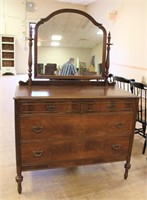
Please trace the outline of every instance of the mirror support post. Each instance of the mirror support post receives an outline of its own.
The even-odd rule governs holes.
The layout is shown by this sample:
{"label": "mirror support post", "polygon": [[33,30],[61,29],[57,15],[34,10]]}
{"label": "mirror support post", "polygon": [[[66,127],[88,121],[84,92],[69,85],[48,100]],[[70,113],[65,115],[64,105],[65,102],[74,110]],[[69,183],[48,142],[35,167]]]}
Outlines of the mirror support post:
{"label": "mirror support post", "polygon": [[110,59],[110,47],[112,44],[111,42],[110,44],[111,36],[110,31],[108,34],[107,50],[107,52],[105,66],[105,71],[106,85],[108,84],[109,71]]}
{"label": "mirror support post", "polygon": [[28,66],[29,66],[28,73],[28,85],[31,85],[32,83],[32,47],[33,43],[32,40],[33,42],[32,33],[32,25],[30,28],[29,36],[28,41],[29,39],[29,51]]}
{"label": "mirror support post", "polygon": [[28,80],[26,82],[22,81],[19,81],[19,85],[27,85],[31,86],[32,84],[32,48],[33,42],[32,41],[34,40],[32,36],[32,27],[31,25],[29,32],[29,39],[28,37],[29,45],[29,49],[28,64]]}

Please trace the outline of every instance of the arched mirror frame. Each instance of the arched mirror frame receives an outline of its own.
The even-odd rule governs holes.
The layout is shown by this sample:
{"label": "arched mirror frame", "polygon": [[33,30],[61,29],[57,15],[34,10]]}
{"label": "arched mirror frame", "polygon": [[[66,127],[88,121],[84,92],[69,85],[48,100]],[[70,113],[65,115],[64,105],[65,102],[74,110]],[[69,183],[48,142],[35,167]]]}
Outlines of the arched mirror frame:
{"label": "arched mirror frame", "polygon": [[[57,10],[52,13],[45,18],[43,18],[36,24],[34,34],[35,32],[35,35],[33,39],[32,33],[32,28],[30,28],[29,36],[28,41],[29,39],[29,56],[28,63],[29,67],[28,72],[28,81],[24,83],[25,82],[21,81],[18,83],[21,85],[31,85],[39,83],[39,86],[41,83],[42,82],[37,80],[40,79],[45,79],[48,81],[42,81],[43,83],[43,85],[49,82],[57,80],[77,80],[75,79],[84,80],[90,80],[94,79],[101,82],[102,79],[104,81],[104,85],[108,85],[109,83],[108,79],[109,75],[109,62],[110,44],[111,46],[110,39],[111,39],[110,32],[107,36],[107,32],[103,25],[99,23],[91,16],[87,13],[83,11],[75,9],[59,9],[61,10]],[[103,31],[103,38],[102,61],[102,74],[101,76],[97,75],[93,76],[85,75],[87,76],[56,76],[52,75],[42,76],[37,74],[37,70],[38,52],[37,44],[38,40],[38,30],[41,25],[48,21],[53,17],[62,13],[76,13],[82,15],[86,17],[96,26]],[[33,82],[32,77],[32,62],[33,64],[32,57],[32,51],[33,41],[34,39],[34,76],[35,80]]]}
{"label": "arched mirror frame", "polygon": [[[106,29],[91,16],[87,13],[83,11],[74,9],[62,9],[55,11],[45,18],[41,19],[36,25],[35,30],[34,47],[34,54],[35,52],[34,61],[34,77],[37,78],[44,78],[65,79],[89,79],[100,78],[104,76],[104,70],[106,58],[106,46],[107,34]],[[95,76],[97,77],[91,76],[65,76],[60,76],[42,75],[38,75],[37,71],[38,57],[38,46],[37,48],[38,40],[38,30],[41,25],[48,21],[52,18],[57,15],[61,14],[63,13],[74,13],[82,15],[89,19],[92,23],[100,29],[102,30],[103,34],[103,45],[102,54],[102,75],[100,76]]]}

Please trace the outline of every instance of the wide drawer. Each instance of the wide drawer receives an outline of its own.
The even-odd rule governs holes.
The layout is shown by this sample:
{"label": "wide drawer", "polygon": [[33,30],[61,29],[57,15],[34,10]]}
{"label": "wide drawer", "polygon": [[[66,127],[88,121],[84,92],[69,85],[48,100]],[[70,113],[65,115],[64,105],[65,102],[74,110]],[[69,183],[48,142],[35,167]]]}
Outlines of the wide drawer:
{"label": "wide drawer", "polygon": [[79,164],[90,161],[91,159],[91,163],[101,161],[99,162],[118,161],[127,159],[129,144],[129,137],[115,137],[110,140],[106,138],[102,140],[101,138],[97,137],[90,137],[82,140],[82,138],[80,139],[71,140],[67,141],[46,142],[42,143],[31,143],[21,144],[21,160],[22,166],[29,166],[33,165],[37,166],[45,165],[57,167],[58,166],[62,166],[62,162],[63,162],[63,164],[70,162],[68,163],[74,163]]}
{"label": "wide drawer", "polygon": [[83,115],[78,115],[80,114],[75,115],[51,116],[43,116],[21,117],[20,120],[21,142],[24,142],[28,140],[47,140],[68,139],[85,137],[90,136],[108,137],[108,135],[123,136],[127,136],[132,133],[132,129],[133,113],[131,112],[122,112],[120,113],[110,113]]}
{"label": "wide drawer", "polygon": [[88,100],[90,101],[83,100],[75,101],[77,100],[67,101],[69,100],[63,101],[39,101],[41,100],[35,101],[30,101],[21,102],[20,105],[20,113],[22,114],[41,113],[57,114],[68,113],[87,113],[106,112],[126,111],[128,111],[133,110],[134,106],[134,102],[133,104],[131,100],[109,100],[103,99],[105,100]]}

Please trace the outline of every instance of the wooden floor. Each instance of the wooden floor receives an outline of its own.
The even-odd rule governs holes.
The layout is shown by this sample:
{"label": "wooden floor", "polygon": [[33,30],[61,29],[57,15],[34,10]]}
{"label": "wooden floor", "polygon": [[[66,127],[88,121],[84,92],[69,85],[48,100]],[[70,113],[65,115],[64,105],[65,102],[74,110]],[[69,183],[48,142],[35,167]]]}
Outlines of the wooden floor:
{"label": "wooden floor", "polygon": [[22,183],[23,191],[20,196],[17,192],[17,185],[15,181],[16,172],[15,163],[15,145],[14,122],[14,114],[13,97],[15,92],[15,88],[19,80],[26,80],[28,76],[24,75],[15,76],[1,76],[0,80],[0,152],[0,200],[71,200],[147,200],[147,159],[146,161],[147,153],[142,156],[143,139],[139,136],[135,135],[131,163],[131,170],[130,168],[128,179],[125,181],[123,177],[124,173],[124,162],[111,163],[95,165],[83,166],[76,168],[67,169],[67,168],[54,169],[29,172],[23,172],[24,179]]}

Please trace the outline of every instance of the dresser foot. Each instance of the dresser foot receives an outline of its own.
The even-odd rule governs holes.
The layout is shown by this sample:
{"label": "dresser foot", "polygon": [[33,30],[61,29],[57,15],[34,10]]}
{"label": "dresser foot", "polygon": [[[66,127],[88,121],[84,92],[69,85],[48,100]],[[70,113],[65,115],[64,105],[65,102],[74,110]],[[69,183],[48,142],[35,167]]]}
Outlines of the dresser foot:
{"label": "dresser foot", "polygon": [[17,175],[15,179],[16,179],[17,185],[18,186],[17,189],[18,193],[21,194],[22,190],[21,182],[23,181],[23,176],[21,175]]}
{"label": "dresser foot", "polygon": [[128,175],[128,172],[131,167],[130,163],[126,162],[125,166],[124,164],[125,170],[124,179],[127,179]]}

